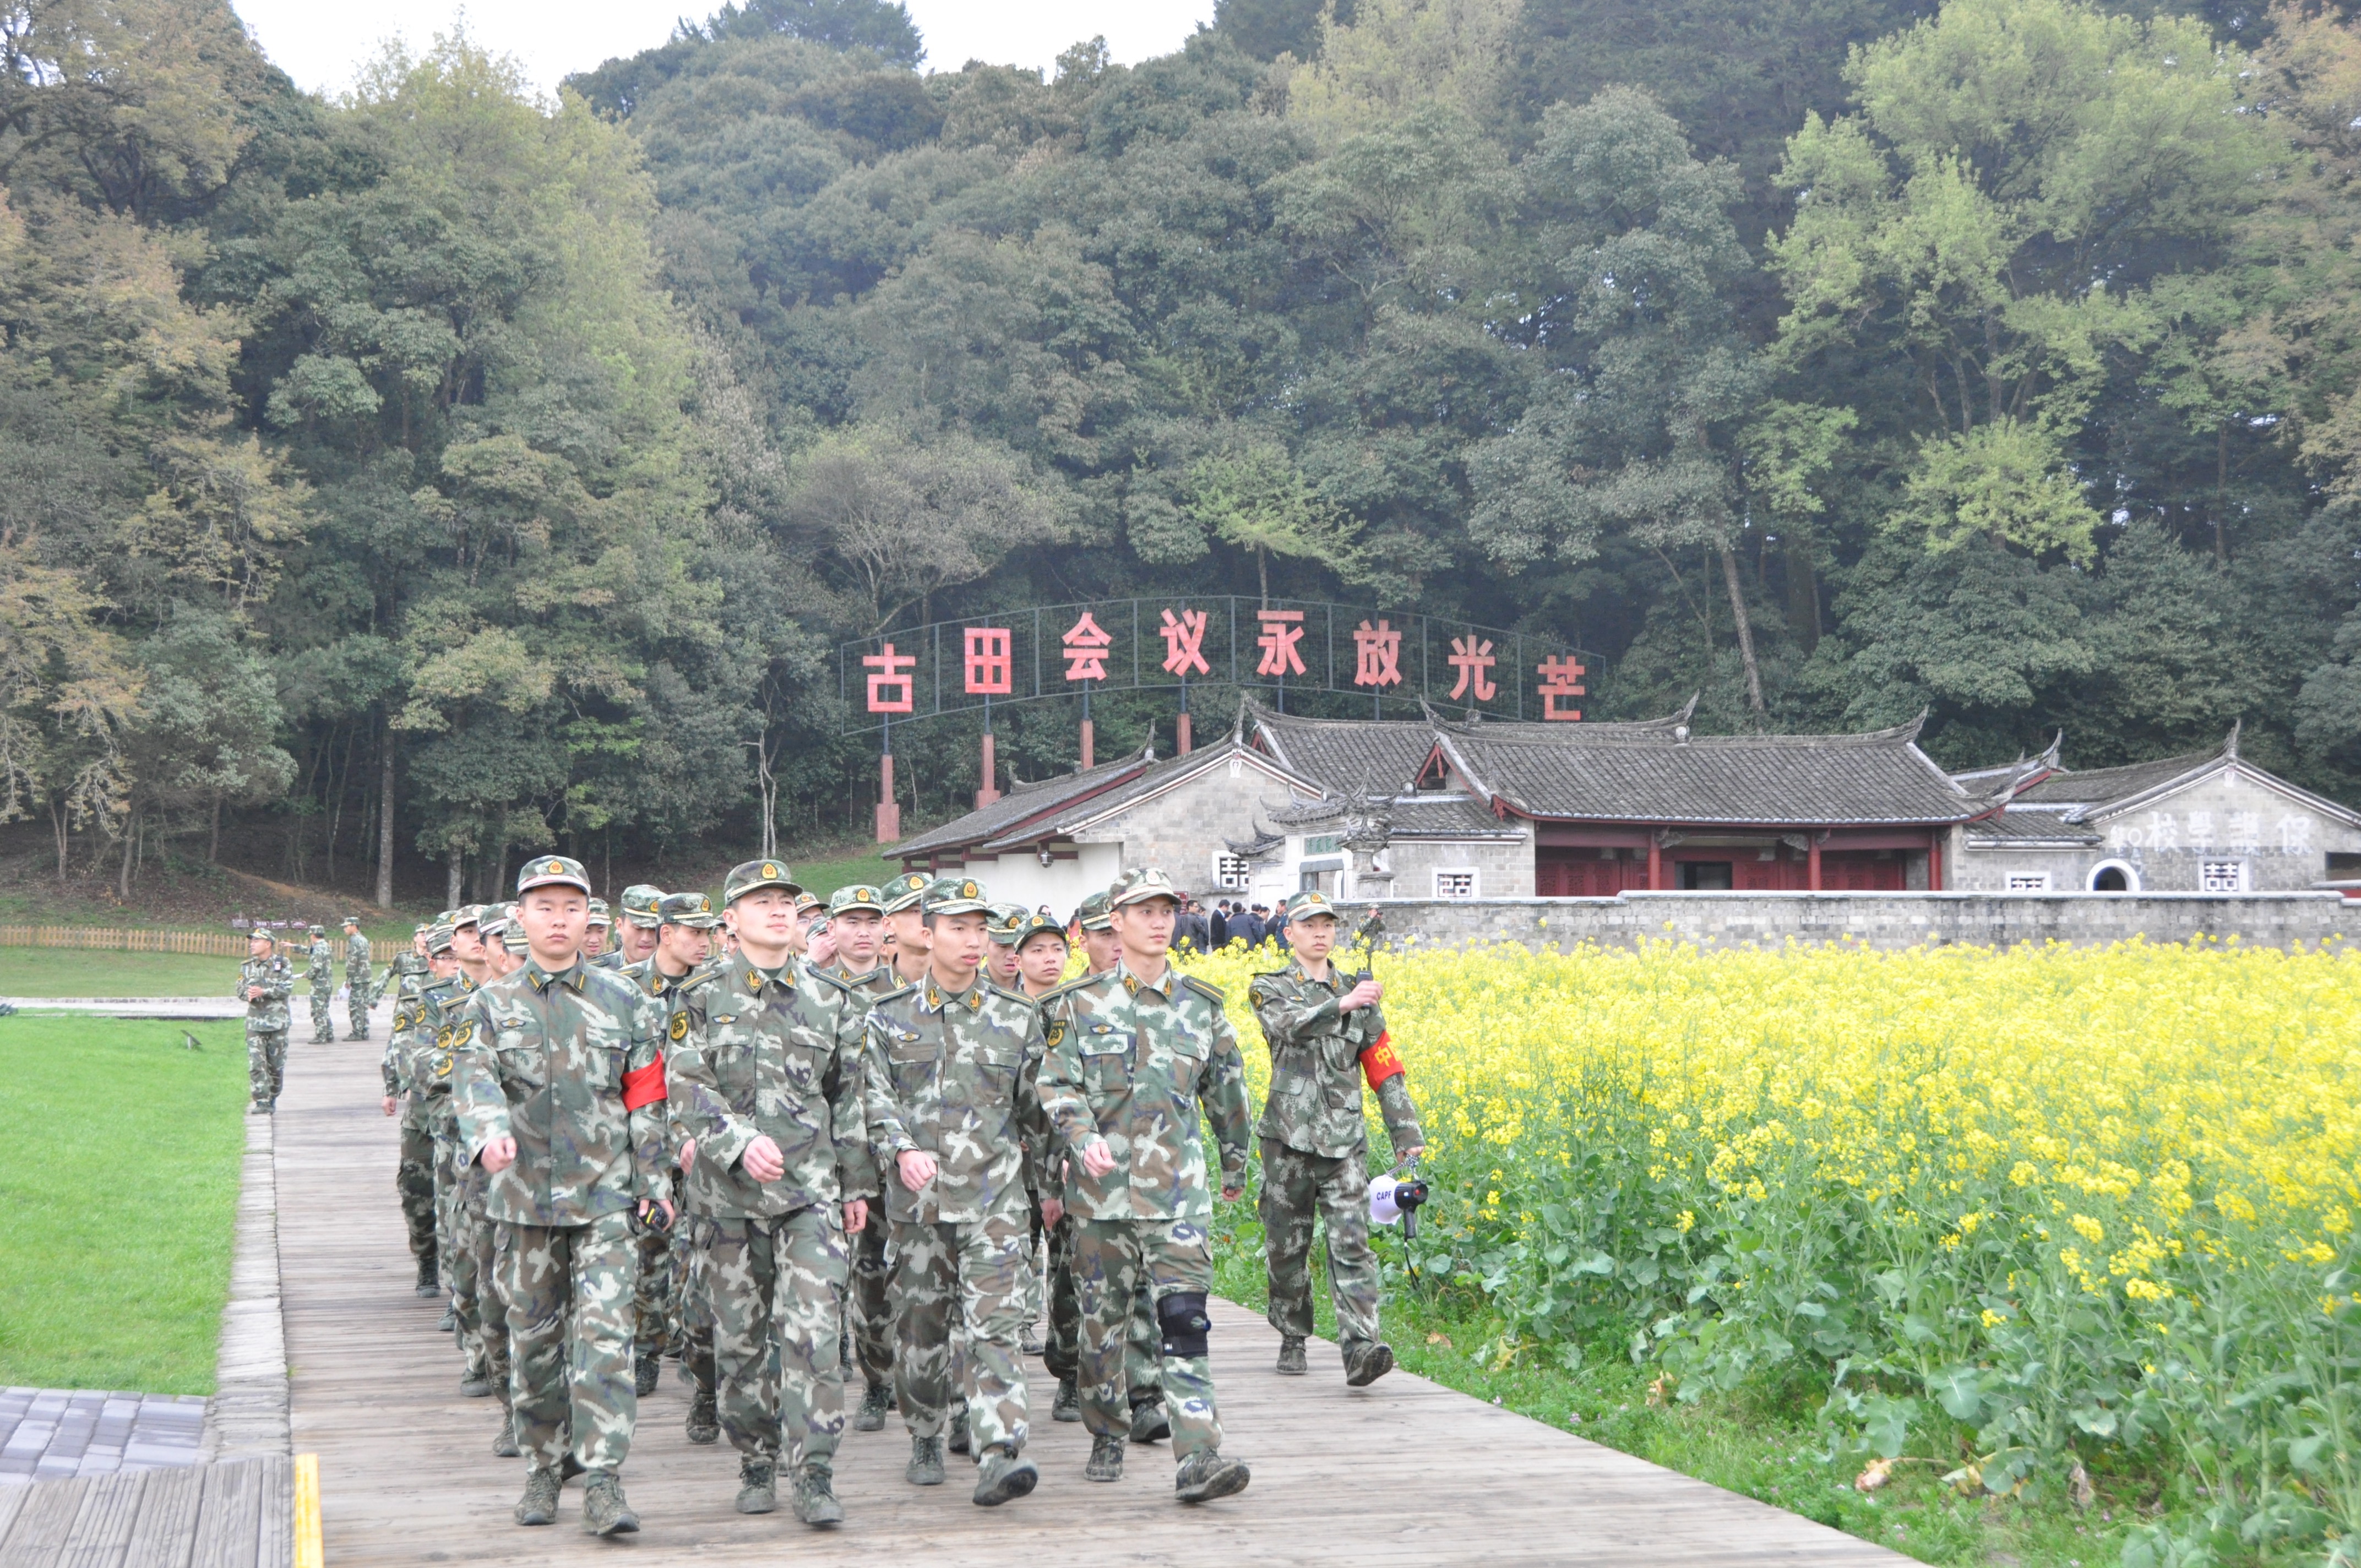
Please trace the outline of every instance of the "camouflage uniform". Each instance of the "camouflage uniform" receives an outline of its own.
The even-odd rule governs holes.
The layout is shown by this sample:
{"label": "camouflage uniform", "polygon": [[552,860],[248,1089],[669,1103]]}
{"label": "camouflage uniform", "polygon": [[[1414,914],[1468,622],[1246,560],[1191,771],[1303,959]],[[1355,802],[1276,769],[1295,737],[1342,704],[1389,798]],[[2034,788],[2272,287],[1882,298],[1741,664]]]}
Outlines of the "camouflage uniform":
{"label": "camouflage uniform", "polygon": [[332,948],[322,927],[315,927],[311,929],[311,938],[307,951],[307,972],[312,1025],[313,1031],[312,1043],[328,1043],[334,1041],[332,1003],[335,986]]}
{"label": "camouflage uniform", "polygon": [[368,1039],[368,1014],[374,1001],[369,942],[358,930],[357,919],[346,922],[355,928],[346,942],[346,973],[348,989],[347,1007],[352,1040]]}
{"label": "camouflage uniform", "polygon": [[[1213,1214],[1199,1121],[1210,1114],[1220,1147],[1223,1187],[1242,1184],[1249,1115],[1242,1057],[1218,988],[1171,970],[1152,984],[1119,966],[1061,988],[1044,998],[1049,1036],[1039,1088],[1067,1168],[1066,1197],[1074,1215],[1073,1269],[1080,1293],[1082,1393],[1084,1421],[1096,1438],[1121,1437],[1129,1430],[1123,1351],[1141,1277],[1150,1281],[1160,1327],[1163,1399],[1178,1461],[1217,1451],[1222,1440],[1204,1332],[1212,1268],[1208,1230]],[[1114,897],[1172,896],[1160,872],[1126,872]],[[1081,1152],[1095,1137],[1104,1137],[1116,1163],[1104,1177],[1087,1175]]]}
{"label": "camouflage uniform", "polygon": [[[451,1309],[466,1366],[465,1380],[490,1380],[500,1348],[487,1343],[482,1305],[485,1282],[480,1263],[480,1238],[465,1204],[470,1168],[460,1136],[452,1093],[452,1032],[456,1014],[476,987],[462,972],[423,987],[398,1049],[406,1065],[404,1077],[414,1104],[419,1104],[433,1148],[433,1179],[437,1251],[443,1278],[452,1290]],[[491,1321],[501,1321],[496,1309]]]}
{"label": "camouflage uniform", "polygon": [[[423,1088],[410,1082],[404,1039],[417,1021],[419,981],[426,976],[426,960],[404,951],[394,960],[399,987],[387,1048],[380,1061],[384,1095],[399,1099],[400,1143],[396,1181],[411,1251],[418,1264],[418,1288],[421,1294],[434,1294],[438,1266],[434,1203],[434,1145]],[[440,939],[448,946],[448,927],[444,927]]]}
{"label": "camouflage uniform", "polygon": [[[233,995],[247,1003],[246,1031],[253,1109],[266,1113],[272,1111],[282,1086],[290,1022],[289,1000],[295,981],[291,963],[275,949],[264,959],[248,958],[241,966],[240,980]],[[248,999],[248,990],[258,987],[264,993],[260,1000]]]}
{"label": "camouflage uniform", "polygon": [[[636,1206],[663,1196],[664,1121],[660,1043],[664,1018],[642,991],[579,962],[553,974],[535,959],[469,996],[452,1032],[454,1092],[465,1150],[471,1163],[497,1138],[515,1139],[516,1161],[488,1179],[484,1205],[497,1228],[497,1271],[513,1355],[512,1392],[517,1437],[538,1472],[556,1473],[569,1453],[583,1469],[610,1479],[627,1456],[637,1412],[630,1359]],[[551,856],[527,862],[519,893],[559,880],[588,891],[587,878],[574,862]]]}
{"label": "camouflage uniform", "polygon": [[[659,1360],[668,1347],[676,1344],[699,1389],[710,1397],[714,1387],[712,1321],[698,1290],[696,1249],[691,1228],[678,1220],[668,1231],[644,1230],[639,1237],[640,1266],[634,1299],[634,1353],[640,1382],[645,1386],[653,1373],[646,1365]],[[664,974],[653,956],[613,971],[643,992],[668,1020],[679,991],[706,978],[711,966],[677,976]],[[673,1198],[681,1218],[687,1214],[687,1186],[678,1168],[686,1135],[679,1120],[680,1103],[666,1102],[666,1196]],[[659,902],[662,918],[708,930],[720,924],[705,894],[667,894]]]}
{"label": "camouflage uniform", "polygon": [[[757,969],[742,949],[680,992],[670,1025],[668,1079],[675,1117],[699,1151],[687,1178],[710,1315],[720,1423],[741,1455],[757,1462],[829,1472],[845,1423],[839,1332],[848,1263],[839,1204],[877,1196],[876,1168],[869,1152],[863,1090],[863,1009],[841,982],[797,972],[792,960],[777,972]],[[758,1182],[741,1168],[747,1148],[765,1135],[778,1146],[786,1168],[776,1180]],[[730,876],[732,895],[777,883],[760,875],[765,862],[752,862]]]}
{"label": "camouflage uniform", "polygon": [[[966,1329],[964,1383],[972,1447],[980,1464],[994,1450],[1019,1454],[1027,1437],[1027,1389],[1019,1352],[1027,1185],[1037,1186],[1048,1135],[1035,1085],[1042,1048],[1041,1013],[1031,1000],[978,979],[962,993],[947,993],[931,977],[879,1001],[868,1018],[868,1103],[873,1139],[880,1157],[892,1229],[896,1393],[913,1439],[932,1442],[946,1425],[954,1324]],[[889,1173],[901,1153],[917,1150],[937,1157],[939,1172],[922,1192],[913,1193]],[[942,914],[985,908],[973,891],[943,903]]]}
{"label": "camouflage uniform", "polygon": [[[890,1288],[891,1271],[888,1255],[891,1227],[882,1211],[852,1241],[852,1266],[847,1300],[853,1355],[866,1384],[865,1404],[873,1411],[871,1431],[882,1422],[882,1414],[893,1383],[895,1323]],[[882,889],[857,884],[839,890],[830,899],[831,916],[866,902],[860,895],[866,892],[884,914],[908,907],[918,901],[930,879],[917,873],[906,873]],[[881,964],[865,975],[852,976],[840,962],[829,971],[872,1003],[901,989],[904,984],[892,964]],[[880,1167],[881,1186],[892,1185],[891,1153],[872,1146]]]}
{"label": "camouflage uniform", "polygon": [[[1287,1338],[1301,1341],[1315,1330],[1309,1265],[1315,1212],[1325,1221],[1328,1268],[1342,1350],[1350,1367],[1378,1345],[1379,1276],[1370,1243],[1363,1075],[1370,1079],[1396,1156],[1424,1144],[1400,1062],[1392,1055],[1380,1009],[1373,1005],[1341,1015],[1336,1002],[1357,982],[1332,963],[1326,981],[1314,981],[1296,959],[1251,981],[1250,999],[1272,1055],[1271,1084],[1257,1130],[1263,1157],[1258,1212],[1265,1232],[1270,1324]],[[1311,894],[1290,902],[1290,916],[1301,919]],[[1312,913],[1333,913],[1323,899]]]}

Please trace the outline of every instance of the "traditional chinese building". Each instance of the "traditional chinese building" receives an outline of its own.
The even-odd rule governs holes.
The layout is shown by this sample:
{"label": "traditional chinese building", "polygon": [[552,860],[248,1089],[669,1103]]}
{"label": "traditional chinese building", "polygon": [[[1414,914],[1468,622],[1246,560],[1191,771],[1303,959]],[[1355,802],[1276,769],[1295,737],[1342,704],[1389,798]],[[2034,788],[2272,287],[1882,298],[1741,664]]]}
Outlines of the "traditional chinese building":
{"label": "traditional chinese building", "polygon": [[1962,824],[1956,834],[1956,886],[1972,891],[2280,893],[2339,885],[2361,893],[2361,814],[2294,785],[2240,756],[2235,728],[2219,748],[2139,763],[2077,772],[2058,762],[2062,737],[2043,756],[2006,768],[1961,773],[1953,778],[1969,793],[1994,792],[2004,800],[2000,809]]}

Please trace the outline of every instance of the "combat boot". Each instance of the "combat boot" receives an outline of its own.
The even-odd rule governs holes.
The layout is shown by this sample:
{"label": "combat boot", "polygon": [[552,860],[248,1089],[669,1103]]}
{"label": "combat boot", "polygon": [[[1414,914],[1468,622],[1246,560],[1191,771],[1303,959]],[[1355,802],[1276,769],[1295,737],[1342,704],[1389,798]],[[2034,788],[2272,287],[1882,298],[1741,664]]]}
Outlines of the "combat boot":
{"label": "combat boot", "polygon": [[1097,1482],[1113,1482],[1121,1479],[1126,1442],[1121,1435],[1098,1434],[1093,1436],[1092,1453],[1085,1466],[1084,1475],[1087,1480]]}
{"label": "combat boot", "polygon": [[1307,1373],[1306,1341],[1302,1336],[1283,1335],[1275,1370],[1280,1375],[1300,1376]]}
{"label": "combat boot", "polygon": [[1201,1450],[1182,1461],[1176,1476],[1176,1494],[1180,1502],[1197,1503],[1231,1496],[1246,1489],[1251,1475],[1245,1461],[1225,1457],[1212,1450]]}
{"label": "combat boot", "polygon": [[808,1526],[829,1526],[840,1523],[844,1517],[843,1508],[832,1490],[832,1472],[825,1465],[807,1462],[796,1477],[794,1487],[794,1507],[797,1518]]}
{"label": "combat boot", "polygon": [[641,1523],[628,1504],[615,1472],[600,1470],[588,1473],[581,1523],[585,1532],[601,1537],[637,1532]]}
{"label": "combat boot", "polygon": [[1382,1342],[1356,1347],[1345,1358],[1346,1385],[1353,1387],[1366,1387],[1389,1372],[1395,1365],[1393,1354],[1389,1345]]}
{"label": "combat boot", "polygon": [[513,1518],[518,1524],[524,1526],[544,1526],[555,1523],[557,1506],[562,1488],[562,1480],[558,1470],[536,1466],[530,1472],[522,1498],[513,1510]]}
{"label": "combat boot", "polygon": [[710,1387],[698,1387],[693,1394],[685,1423],[686,1440],[694,1444],[708,1445],[715,1443],[719,1436],[716,1396]]}
{"label": "combat boot", "polygon": [[486,1376],[479,1373],[470,1373],[464,1376],[459,1386],[459,1392],[463,1397],[471,1398],[489,1397],[492,1392],[491,1385]]}
{"label": "combat boot", "polygon": [[436,1326],[439,1332],[453,1332],[457,1325],[457,1321],[455,1304],[447,1304]]}
{"label": "combat boot", "polygon": [[971,1499],[979,1507],[994,1507],[1027,1496],[1035,1489],[1038,1480],[1038,1466],[998,1444],[985,1450],[979,1466],[979,1477]]}
{"label": "combat boot", "polygon": [[439,1295],[438,1268],[436,1254],[432,1248],[419,1257],[415,1294],[421,1298],[433,1299]]}
{"label": "combat boot", "polygon": [[1082,1419],[1079,1403],[1077,1378],[1070,1376],[1059,1379],[1053,1400],[1050,1416],[1053,1421],[1068,1423],[1079,1422]]}
{"label": "combat boot", "polygon": [[1152,1402],[1142,1402],[1132,1407],[1129,1434],[1130,1441],[1137,1443],[1148,1443],[1170,1437],[1170,1426],[1160,1397]]}
{"label": "combat boot", "polygon": [[741,1459],[741,1486],[734,1504],[738,1512],[750,1515],[767,1514],[775,1509],[775,1461],[748,1456]]}
{"label": "combat boot", "polygon": [[962,1406],[952,1413],[949,1425],[948,1448],[951,1453],[967,1454],[971,1448],[968,1410]]}
{"label": "combat boot", "polygon": [[514,1436],[514,1425],[512,1414],[505,1413],[491,1445],[491,1451],[496,1456],[511,1458],[521,1456],[522,1451]]}
{"label": "combat boot", "polygon": [[657,1389],[662,1358],[657,1354],[642,1354],[635,1357],[634,1371],[635,1394],[640,1398],[646,1398],[654,1394]]}
{"label": "combat boot", "polygon": [[944,1440],[939,1436],[932,1438],[912,1436],[912,1456],[906,1468],[906,1480],[914,1486],[929,1486],[942,1485],[945,1479]]}
{"label": "combat boot", "polygon": [[862,1431],[883,1431],[886,1414],[892,1407],[893,1399],[890,1388],[881,1383],[869,1383],[866,1387],[855,1418],[855,1430]]}

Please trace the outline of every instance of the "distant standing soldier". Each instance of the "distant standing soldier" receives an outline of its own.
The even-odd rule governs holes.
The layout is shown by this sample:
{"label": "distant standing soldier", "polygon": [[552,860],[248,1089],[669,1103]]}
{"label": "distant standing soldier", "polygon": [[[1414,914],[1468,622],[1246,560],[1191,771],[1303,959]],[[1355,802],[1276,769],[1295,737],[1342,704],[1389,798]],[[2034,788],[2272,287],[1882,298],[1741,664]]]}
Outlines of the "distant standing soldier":
{"label": "distant standing soldier", "polygon": [[1149,1280],[1160,1328],[1162,1399],[1178,1464],[1175,1493],[1182,1502],[1201,1502],[1242,1492],[1250,1478],[1246,1462],[1220,1453],[1222,1436],[1208,1358],[1212,1202],[1200,1124],[1210,1113],[1220,1146],[1222,1198],[1233,1201],[1242,1193],[1249,1115],[1243,1059],[1218,987],[1172,970],[1168,956],[1180,903],[1167,873],[1150,866],[1126,872],[1109,891],[1111,920],[1122,951],[1117,967],[1058,990],[1046,1000],[1048,1035],[1039,1088],[1067,1172],[1063,1196],[1074,1208],[1072,1267],[1082,1300],[1081,1378],[1083,1417],[1094,1441],[1084,1475],[1098,1482],[1119,1479],[1130,1425],[1124,1360],[1140,1277]]}
{"label": "distant standing soldier", "polygon": [[841,982],[796,964],[790,947],[799,891],[784,862],[752,861],[730,871],[723,894],[740,938],[739,952],[707,969],[678,992],[667,1035],[673,1040],[668,1082],[677,1123],[699,1152],[686,1177],[713,1334],[719,1422],[741,1454],[740,1512],[772,1512],[780,1462],[790,1466],[795,1514],[808,1525],[837,1524],[844,1513],[832,1490],[832,1465],[844,1424],[840,1309],[847,1280],[846,1234],[864,1228],[878,1185],[865,1114],[863,1049],[867,1004]]}
{"label": "distant standing soldier", "polygon": [[[714,931],[721,921],[702,892],[664,894],[659,905],[658,941],[648,959],[619,971],[620,976],[640,989],[665,1019],[673,1016],[676,992],[700,975],[710,957]],[[635,1387],[641,1397],[653,1393],[657,1386],[672,1311],[670,1255],[674,1238],[648,1230],[639,1238],[640,1266],[635,1292]],[[679,1303],[684,1342],[681,1355],[696,1384],[686,1424],[693,1442],[712,1442],[718,1436],[710,1325],[693,1297]],[[683,1135],[676,1122],[680,1106],[667,1104],[665,1195],[679,1203],[683,1183],[678,1172]]]}
{"label": "distant standing soldier", "polygon": [[253,1114],[272,1114],[282,1083],[291,1020],[289,1003],[295,981],[291,963],[280,953],[268,931],[258,927],[249,932],[249,956],[243,965],[236,995],[247,1003],[246,1025]]}
{"label": "distant standing soldier", "polygon": [[612,917],[607,901],[593,897],[589,902],[589,909],[583,951],[585,959],[596,967],[609,969],[620,968],[620,955],[614,951],[612,944]]}
{"label": "distant standing soldier", "polygon": [[1042,1048],[1041,1013],[1029,998],[994,987],[978,973],[989,945],[989,906],[977,882],[944,878],[927,888],[921,914],[930,948],[927,978],[884,999],[869,1014],[867,1058],[869,1115],[873,1143],[891,1158],[895,1176],[885,1183],[893,1233],[896,1393],[913,1446],[905,1478],[917,1486],[941,1485],[956,1332],[963,1326],[963,1382],[978,1476],[971,1500],[989,1508],[1028,1495],[1038,1482],[1038,1468],[1021,1453],[1028,1434],[1027,1387],[1017,1343],[1024,1326],[1022,1277],[1029,1229],[1027,1188],[1036,1187],[1048,1136],[1035,1084]]}
{"label": "distant standing soldier", "polygon": [[309,928],[310,942],[307,950],[310,1005],[314,1044],[333,1042],[333,1001],[335,985],[332,948],[322,926],[314,925]]}
{"label": "distant standing soldier", "polygon": [[619,1482],[637,1417],[631,1356],[636,1223],[667,1228],[675,1213],[666,1186],[663,1013],[640,991],[579,959],[590,884],[578,861],[548,855],[527,861],[518,878],[520,914],[531,941],[528,963],[468,997],[454,1031],[454,1083],[465,1151],[489,1173],[486,1209],[497,1226],[497,1266],[511,1343],[516,1432],[533,1466],[513,1517],[523,1525],[554,1523],[568,1458],[587,1475],[583,1529],[604,1537],[639,1529]]}
{"label": "distant standing soldier", "polygon": [[412,1032],[426,1016],[416,981],[443,981],[457,973],[456,959],[451,954],[452,929],[446,923],[423,928],[420,942],[427,956],[406,951],[395,959],[401,980],[387,1049],[381,1062],[384,1114],[401,1116],[397,1182],[410,1247],[417,1263],[416,1294],[429,1299],[437,1295],[439,1268],[434,1198],[434,1144],[425,1087],[411,1080],[417,1060]]}
{"label": "distant standing soldier", "polygon": [[1284,969],[1257,976],[1248,992],[1273,1058],[1269,1090],[1257,1130],[1263,1154],[1259,1216],[1265,1228],[1270,1324],[1282,1335],[1277,1371],[1293,1376],[1306,1372],[1305,1344],[1314,1323],[1309,1265],[1315,1213],[1326,1225],[1328,1268],[1347,1385],[1364,1387],[1393,1368],[1393,1353],[1379,1337],[1379,1274],[1370,1245],[1364,1080],[1375,1093],[1398,1161],[1422,1153],[1423,1136],[1379,1007],[1381,982],[1344,977],[1329,960],[1340,930],[1337,913],[1324,894],[1305,890],[1288,903],[1293,955]]}
{"label": "distant standing soldier", "polygon": [[613,968],[621,969],[645,961],[655,950],[661,921],[660,906],[664,896],[664,891],[650,884],[635,884],[625,889],[620,900],[620,918],[613,928],[617,957]]}
{"label": "distant standing soldier", "polygon": [[347,916],[343,927],[346,944],[346,970],[351,1040],[358,1041],[369,1039],[368,1014],[374,1001],[369,942],[360,930],[359,916]]}

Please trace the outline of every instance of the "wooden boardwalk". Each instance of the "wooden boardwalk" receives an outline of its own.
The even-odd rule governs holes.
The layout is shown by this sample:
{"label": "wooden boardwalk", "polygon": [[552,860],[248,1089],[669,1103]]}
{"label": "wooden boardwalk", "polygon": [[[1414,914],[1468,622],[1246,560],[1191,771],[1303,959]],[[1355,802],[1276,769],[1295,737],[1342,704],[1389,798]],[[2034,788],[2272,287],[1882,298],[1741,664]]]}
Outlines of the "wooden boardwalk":
{"label": "wooden boardwalk", "polygon": [[1882,1549],[1398,1372],[1366,1392],[1344,1388],[1333,1345],[1314,1344],[1312,1377],[1282,1379],[1270,1371],[1278,1340],[1257,1316],[1221,1305],[1213,1341],[1228,1450],[1253,1463],[1253,1486],[1240,1497],[1190,1510],[1174,1502],[1167,1446],[1134,1447],[1122,1482],[1084,1482],[1085,1429],[1046,1420],[1051,1385],[1034,1362],[1032,1456],[1044,1478],[1032,1497],[993,1511],[972,1507],[958,1464],[944,1486],[914,1489],[900,1478],[908,1443],[895,1419],[880,1433],[848,1432],[836,1473],[849,1520],[832,1532],[811,1531],[785,1511],[756,1519],[733,1512],[737,1462],[728,1445],[691,1447],[682,1433],[686,1395],[667,1364],[662,1390],[645,1401],[623,1481],[644,1528],[637,1537],[596,1543],[578,1532],[579,1485],[569,1486],[557,1526],[526,1530],[509,1519],[525,1471],[489,1453],[498,1406],[457,1395],[457,1354],[434,1325],[441,1306],[416,1299],[393,1186],[395,1125],[379,1113],[378,1042],[294,1047],[276,1130],[282,1289],[291,1373],[293,1450],[318,1453],[328,1564],[643,1563],[944,1563],[945,1568],[1044,1568],[1052,1563],[1146,1564],[1381,1563],[1865,1564],[1905,1562]]}

